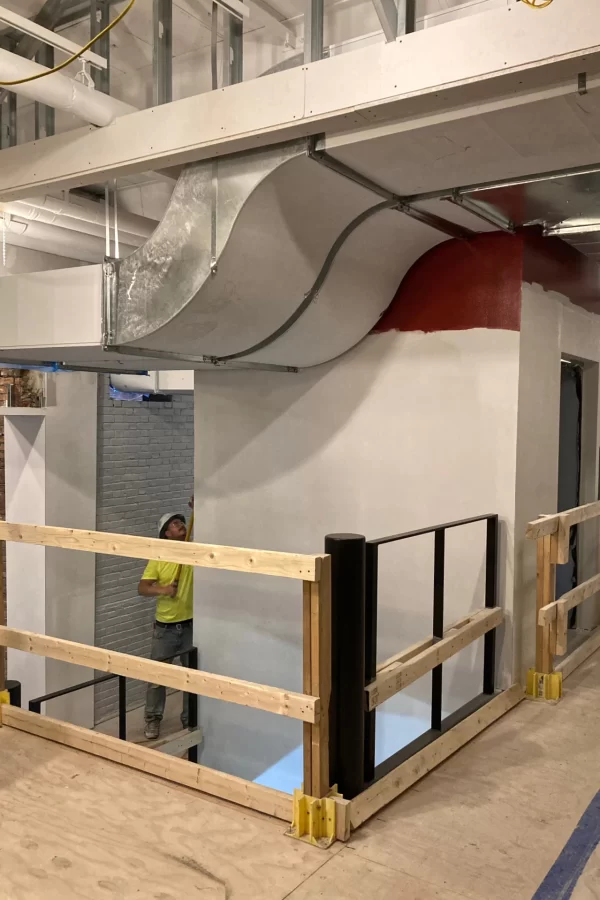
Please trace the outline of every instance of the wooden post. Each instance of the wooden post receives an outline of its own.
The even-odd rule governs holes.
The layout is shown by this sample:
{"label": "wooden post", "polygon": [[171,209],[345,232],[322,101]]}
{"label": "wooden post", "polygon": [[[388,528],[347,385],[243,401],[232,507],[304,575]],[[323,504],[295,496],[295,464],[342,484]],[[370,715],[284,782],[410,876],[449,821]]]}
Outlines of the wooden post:
{"label": "wooden post", "polygon": [[[303,581],[303,692],[310,694],[312,689],[311,646],[311,582]],[[303,771],[304,783],[303,787],[304,793],[310,795],[312,790],[312,726],[308,723],[303,723]]]}
{"label": "wooden post", "polygon": [[[543,536],[537,540],[537,576],[536,607],[536,623],[539,611],[543,607],[555,601],[555,563],[557,551],[557,534]],[[536,671],[545,674],[550,674],[553,670],[553,655],[556,651],[556,621],[552,624],[542,625],[536,624]]]}
{"label": "wooden post", "polygon": [[[307,582],[304,586],[304,686],[308,685],[308,669],[310,669],[310,691],[312,695],[320,698],[320,714],[318,723],[306,727],[304,733],[304,793],[317,798],[325,797],[330,791],[329,774],[329,711],[331,687],[331,561],[329,555],[322,558],[320,577],[319,582]],[[306,627],[310,609],[310,628]],[[308,648],[307,631],[310,635],[310,649]]]}
{"label": "wooden post", "polygon": [[[7,625],[7,620],[6,597],[5,584],[5,570],[4,559],[6,545],[4,541],[0,541],[0,625]],[[7,671],[7,651],[5,647],[0,647],[0,693],[6,689]]]}

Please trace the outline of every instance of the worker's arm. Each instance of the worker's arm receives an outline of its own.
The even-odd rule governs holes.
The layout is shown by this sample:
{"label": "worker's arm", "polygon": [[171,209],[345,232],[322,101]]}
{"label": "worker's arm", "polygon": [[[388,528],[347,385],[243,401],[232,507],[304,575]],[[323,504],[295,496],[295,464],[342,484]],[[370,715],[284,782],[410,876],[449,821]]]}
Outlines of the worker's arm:
{"label": "worker's arm", "polygon": [[171,597],[175,597],[177,593],[177,584],[174,583],[162,586],[156,581],[143,579],[139,582],[138,589],[138,594],[145,597],[167,596]]}

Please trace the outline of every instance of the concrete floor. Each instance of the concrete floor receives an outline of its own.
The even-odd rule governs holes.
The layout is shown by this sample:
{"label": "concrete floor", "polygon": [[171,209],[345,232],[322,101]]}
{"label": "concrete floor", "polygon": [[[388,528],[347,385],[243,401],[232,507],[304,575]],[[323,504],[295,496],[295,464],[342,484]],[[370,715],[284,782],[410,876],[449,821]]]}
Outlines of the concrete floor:
{"label": "concrete floor", "polygon": [[[218,900],[456,900],[551,900],[571,895],[537,891],[598,790],[600,750],[600,652],[566,681],[564,699],[558,706],[524,702],[360,829],[347,844],[322,851],[284,837],[282,823],[216,801],[151,777],[9,728],[0,728],[0,900],[130,898],[177,900],[184,896]],[[577,900],[600,898],[599,858],[592,856],[572,895]]]}

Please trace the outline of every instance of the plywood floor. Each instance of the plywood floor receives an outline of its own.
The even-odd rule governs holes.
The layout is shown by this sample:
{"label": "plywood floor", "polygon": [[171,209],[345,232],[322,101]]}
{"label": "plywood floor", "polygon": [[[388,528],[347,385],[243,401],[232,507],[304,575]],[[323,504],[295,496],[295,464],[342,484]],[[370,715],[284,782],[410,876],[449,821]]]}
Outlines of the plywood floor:
{"label": "plywood floor", "polygon": [[[286,838],[281,824],[203,797],[159,780],[4,727],[0,729],[0,900],[91,900],[111,898],[161,900],[288,900],[459,900],[530,900],[562,849],[600,785],[600,653],[567,680],[564,700],[556,707],[526,701],[367,824],[346,844],[324,852]],[[583,881],[578,887],[582,900],[598,896]],[[585,874],[597,872],[597,861]]]}

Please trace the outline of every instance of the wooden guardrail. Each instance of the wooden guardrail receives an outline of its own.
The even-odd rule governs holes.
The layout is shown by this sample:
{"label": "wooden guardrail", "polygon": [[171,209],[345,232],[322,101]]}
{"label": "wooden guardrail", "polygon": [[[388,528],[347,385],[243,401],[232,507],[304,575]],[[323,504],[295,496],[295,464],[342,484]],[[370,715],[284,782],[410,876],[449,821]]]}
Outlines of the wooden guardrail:
{"label": "wooden guardrail", "polygon": [[[600,502],[595,502],[555,514],[541,517],[529,523],[526,532],[526,538],[537,541],[536,618],[536,668],[530,672],[528,693],[539,698],[558,699],[561,693],[561,679],[569,674],[600,646],[600,627],[595,629],[581,646],[555,668],[554,657],[567,654],[568,612],[600,591],[600,574],[591,577],[556,600],[556,565],[565,563],[569,561],[571,528],[590,520],[600,517]],[[561,678],[552,680],[555,673],[561,673]]]}
{"label": "wooden guardrail", "polygon": [[[314,797],[323,798],[329,793],[329,706],[331,686],[331,574],[330,557],[326,555],[309,555],[170,541],[132,536],[45,526],[0,522],[0,540],[143,559],[156,559],[196,566],[297,579],[303,583],[303,694],[184,667],[176,667],[163,663],[52,637],[0,626],[0,646],[146,681],[297,719],[304,723],[304,791]],[[36,714],[18,714],[12,710],[3,714],[3,722],[67,743],[84,739],[67,723],[48,725],[53,721]],[[213,786],[210,792],[234,801],[240,792],[238,784],[234,798],[229,790],[219,795],[218,785],[224,784],[221,772],[197,777],[198,781]],[[87,743],[98,756],[108,745],[90,731]],[[245,804],[258,809],[256,785],[234,779],[247,785],[254,802]],[[125,763],[133,765],[131,754],[116,742]],[[4,673],[0,670],[0,694],[5,689]],[[264,811],[270,812],[274,802],[270,794]]]}
{"label": "wooden guardrail", "polygon": [[378,666],[376,679],[364,688],[367,695],[367,707],[369,711],[374,709],[417,680],[458,653],[470,644],[501,624],[504,617],[503,610],[498,607],[476,610],[448,628],[441,639],[437,641],[430,637],[412,646]]}

